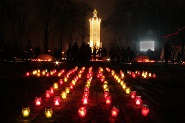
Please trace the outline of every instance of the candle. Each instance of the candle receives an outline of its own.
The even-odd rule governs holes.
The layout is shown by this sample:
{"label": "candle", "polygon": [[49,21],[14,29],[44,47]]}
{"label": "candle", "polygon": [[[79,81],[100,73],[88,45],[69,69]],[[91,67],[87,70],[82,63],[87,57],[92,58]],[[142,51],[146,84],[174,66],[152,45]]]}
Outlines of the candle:
{"label": "candle", "polygon": [[62,95],[62,99],[66,99],[67,95],[67,93],[66,92],[62,92],[61,97]]}
{"label": "candle", "polygon": [[126,94],[130,94],[130,88],[126,88]]}
{"label": "candle", "polygon": [[141,105],[142,102],[141,97],[142,96],[136,96],[136,103],[135,101],[136,105]]}
{"label": "candle", "polygon": [[105,91],[104,93],[104,97],[105,99],[108,95],[109,97],[109,92],[107,91]]}
{"label": "candle", "polygon": [[45,94],[46,98],[50,98],[50,90],[46,90]]}
{"label": "candle", "polygon": [[52,87],[50,87],[50,93],[53,94],[54,92],[54,88]]}
{"label": "candle", "polygon": [[35,104],[36,106],[40,106],[41,104],[41,100],[42,102],[41,97],[36,97],[35,100]]}
{"label": "candle", "polygon": [[84,105],[87,105],[88,103],[88,97],[83,97],[83,99],[82,100]]}
{"label": "candle", "polygon": [[26,76],[30,76],[30,73],[28,72],[27,71]]}
{"label": "candle", "polygon": [[130,97],[131,95],[131,99],[135,99],[136,95],[136,91],[132,91]]}
{"label": "candle", "polygon": [[59,96],[55,96],[54,99],[54,104],[55,106],[59,106],[60,105],[60,101],[61,101]]}
{"label": "candle", "polygon": [[143,116],[147,116],[149,112],[149,107],[148,106],[144,104],[141,109],[142,113]]}
{"label": "candle", "polygon": [[86,115],[87,110],[86,107],[83,106],[78,109],[78,113],[81,118],[84,118]]}
{"label": "candle", "polygon": [[114,106],[113,107],[111,111],[111,116],[113,117],[117,117],[117,116],[119,112],[119,108]]}
{"label": "candle", "polygon": [[46,108],[45,109],[45,114],[46,118],[51,118],[53,113],[52,109],[50,108],[52,107],[48,107]]}
{"label": "candle", "polygon": [[60,79],[59,82],[60,85],[63,84],[63,79]]}
{"label": "candle", "polygon": [[105,99],[107,105],[110,105],[111,103],[111,97],[109,96],[108,95]]}
{"label": "candle", "polygon": [[53,85],[54,89],[58,89],[58,83],[54,83]]}
{"label": "candle", "polygon": [[22,113],[23,117],[29,117],[30,112],[30,108],[28,107],[23,107],[22,109]]}

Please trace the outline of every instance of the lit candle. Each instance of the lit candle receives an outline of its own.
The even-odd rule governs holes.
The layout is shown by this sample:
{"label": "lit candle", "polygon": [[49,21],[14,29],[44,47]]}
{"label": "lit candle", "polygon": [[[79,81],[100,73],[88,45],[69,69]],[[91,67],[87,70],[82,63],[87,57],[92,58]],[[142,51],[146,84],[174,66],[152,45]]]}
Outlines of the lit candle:
{"label": "lit candle", "polygon": [[66,92],[62,92],[61,97],[62,95],[62,99],[66,99],[67,95],[67,93]]}
{"label": "lit candle", "polygon": [[35,104],[36,106],[40,106],[41,104],[41,100],[42,102],[41,97],[36,97],[35,100]]}
{"label": "lit candle", "polygon": [[74,86],[71,82],[69,86],[71,90],[72,88],[73,90],[73,86]]}
{"label": "lit candle", "polygon": [[50,93],[53,94],[54,92],[54,88],[52,87],[50,87]]}
{"label": "lit candle", "polygon": [[46,73],[46,76],[49,77],[49,73]]}
{"label": "lit candle", "polygon": [[26,76],[30,76],[30,73],[28,72],[27,71]]}
{"label": "lit candle", "polygon": [[23,117],[29,117],[30,112],[30,108],[28,107],[23,107],[22,109],[22,113]]}
{"label": "lit candle", "polygon": [[153,75],[154,79],[156,76],[156,74],[154,72]]}
{"label": "lit candle", "polygon": [[111,111],[111,116],[113,117],[117,117],[117,116],[119,112],[119,108],[114,106],[113,107]]}
{"label": "lit candle", "polygon": [[64,82],[67,82],[67,77],[64,77]]}
{"label": "lit candle", "polygon": [[50,90],[46,90],[45,96],[47,97],[45,98],[50,98]]}
{"label": "lit candle", "polygon": [[54,89],[58,89],[58,83],[54,83],[53,85]]}
{"label": "lit candle", "polygon": [[126,94],[130,94],[130,88],[126,88]]}
{"label": "lit candle", "polygon": [[105,91],[104,93],[104,97],[105,99],[108,95],[109,97],[109,92],[107,91]]}
{"label": "lit candle", "polygon": [[136,96],[136,105],[141,105],[142,102],[141,97],[142,96]]}
{"label": "lit candle", "polygon": [[86,115],[86,110],[87,112],[86,107],[83,106],[78,109],[78,113],[81,118],[84,118]]}
{"label": "lit candle", "polygon": [[107,88],[109,86],[107,84],[103,84],[103,89]]}
{"label": "lit candle", "polygon": [[50,108],[52,107],[47,107],[46,109],[45,107],[45,112],[46,118],[51,118],[53,113],[52,109]]}
{"label": "lit candle", "polygon": [[142,115],[145,116],[147,116],[149,112],[149,107],[148,106],[144,104],[142,107],[141,112],[142,110]]}
{"label": "lit candle", "polygon": [[83,99],[82,100],[84,105],[87,105],[88,103],[88,98],[87,97],[83,97]]}
{"label": "lit candle", "polygon": [[80,74],[78,74],[78,76],[80,79],[82,75]]}
{"label": "lit candle", "polygon": [[70,88],[68,87],[66,87],[65,92],[68,94],[70,92]]}
{"label": "lit candle", "polygon": [[59,82],[60,85],[63,84],[63,79],[60,79]]}
{"label": "lit candle", "polygon": [[107,105],[110,105],[111,103],[111,97],[109,96],[108,95],[105,99]]}
{"label": "lit candle", "polygon": [[122,87],[125,91],[126,87],[126,83],[123,83]]}
{"label": "lit candle", "polygon": [[131,99],[135,99],[136,95],[136,91],[132,91],[130,97],[131,95]]}
{"label": "lit candle", "polygon": [[59,106],[60,105],[60,101],[61,101],[59,96],[55,96],[54,99],[54,104],[55,106]]}

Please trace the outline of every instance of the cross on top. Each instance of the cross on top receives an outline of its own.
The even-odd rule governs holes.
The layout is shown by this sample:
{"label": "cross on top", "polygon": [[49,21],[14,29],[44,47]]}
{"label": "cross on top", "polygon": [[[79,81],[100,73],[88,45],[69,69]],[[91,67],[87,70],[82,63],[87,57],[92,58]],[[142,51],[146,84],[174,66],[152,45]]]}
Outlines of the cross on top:
{"label": "cross on top", "polygon": [[94,17],[97,17],[97,13],[96,8],[93,13]]}

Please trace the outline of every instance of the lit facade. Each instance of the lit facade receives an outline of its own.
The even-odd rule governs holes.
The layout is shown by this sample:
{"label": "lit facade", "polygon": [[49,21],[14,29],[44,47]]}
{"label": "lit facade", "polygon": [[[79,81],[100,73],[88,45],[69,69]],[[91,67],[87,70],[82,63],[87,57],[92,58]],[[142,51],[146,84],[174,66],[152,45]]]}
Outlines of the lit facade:
{"label": "lit facade", "polygon": [[90,39],[89,44],[92,50],[95,48],[98,49],[101,47],[102,47],[102,45],[100,41],[100,27],[101,19],[97,17],[97,12],[98,11],[94,10],[93,15],[93,17],[89,19],[90,25]]}

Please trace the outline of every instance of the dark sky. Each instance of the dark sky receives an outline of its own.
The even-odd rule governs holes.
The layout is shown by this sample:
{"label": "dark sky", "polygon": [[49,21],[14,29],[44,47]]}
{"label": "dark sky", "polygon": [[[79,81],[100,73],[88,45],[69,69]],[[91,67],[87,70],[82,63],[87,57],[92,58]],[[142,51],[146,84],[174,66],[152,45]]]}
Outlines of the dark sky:
{"label": "dark sky", "polygon": [[[80,0],[82,1],[86,2],[88,4],[98,11],[98,15],[96,15],[100,18],[102,19],[100,20],[104,20],[108,18],[112,12],[114,8],[115,2],[115,0]],[[109,47],[109,43],[112,39],[111,33],[106,31],[105,33],[105,30],[101,28],[101,41],[103,45],[103,46],[108,48]],[[89,41],[89,37],[87,40]],[[78,1],[80,1],[78,0],[76,0]],[[93,14],[92,15],[93,17]]]}
{"label": "dark sky", "polygon": [[95,10],[96,8],[98,12],[98,16],[102,19],[105,20],[103,19],[107,19],[113,10],[114,6],[114,1],[116,0],[81,0],[87,3],[93,7]]}

